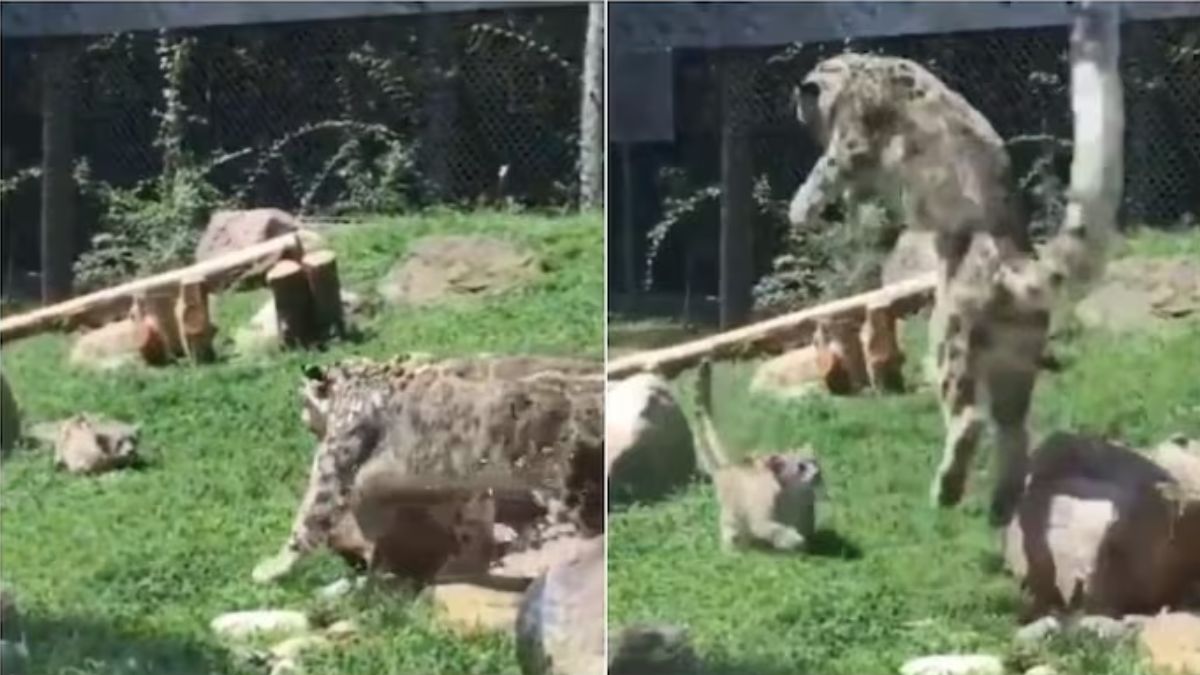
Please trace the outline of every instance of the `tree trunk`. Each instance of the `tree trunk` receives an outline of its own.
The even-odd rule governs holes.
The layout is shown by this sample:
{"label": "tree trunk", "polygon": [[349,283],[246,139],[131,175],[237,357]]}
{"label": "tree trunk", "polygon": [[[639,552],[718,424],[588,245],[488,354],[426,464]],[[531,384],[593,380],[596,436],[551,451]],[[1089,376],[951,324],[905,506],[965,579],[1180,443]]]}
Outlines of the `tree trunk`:
{"label": "tree trunk", "polygon": [[331,335],[343,336],[345,331],[339,278],[336,257],[332,251],[324,250],[310,253],[304,256],[302,262],[314,303],[314,310],[319,336],[324,337]]}
{"label": "tree trunk", "polygon": [[604,110],[603,96],[604,76],[604,2],[589,2],[588,9],[584,61],[581,86],[582,97],[580,116],[579,166],[580,202],[582,208],[602,208],[604,201]]}
{"label": "tree trunk", "polygon": [[622,262],[625,291],[629,295],[630,309],[634,306],[638,290],[637,236],[634,218],[636,199],[631,144],[621,143],[620,148],[622,179],[624,188],[621,195],[622,205]]}
{"label": "tree trunk", "polygon": [[211,319],[206,284],[203,277],[192,275],[181,280],[179,295],[176,304],[176,317],[181,339],[181,345],[184,355],[196,363],[208,363],[215,359],[212,342],[215,331]]}
{"label": "tree trunk", "polygon": [[58,41],[49,44],[38,56],[41,63],[42,113],[41,249],[42,303],[56,302],[70,296],[72,288],[72,265],[75,251],[74,214],[75,187],[73,176],[73,129],[72,118],[73,52],[71,44]]}
{"label": "tree trunk", "polygon": [[722,195],[720,233],[720,326],[724,331],[739,325],[748,318],[752,304],[751,297],[753,267],[752,196],[752,166],[747,134],[747,112],[749,107],[744,95],[749,70],[737,56],[727,54],[720,65],[721,107],[721,191]]}
{"label": "tree trunk", "polygon": [[279,332],[282,343],[288,347],[307,347],[319,341],[314,302],[307,278],[302,265],[290,260],[284,260],[276,264],[267,274],[267,282],[273,293]]}

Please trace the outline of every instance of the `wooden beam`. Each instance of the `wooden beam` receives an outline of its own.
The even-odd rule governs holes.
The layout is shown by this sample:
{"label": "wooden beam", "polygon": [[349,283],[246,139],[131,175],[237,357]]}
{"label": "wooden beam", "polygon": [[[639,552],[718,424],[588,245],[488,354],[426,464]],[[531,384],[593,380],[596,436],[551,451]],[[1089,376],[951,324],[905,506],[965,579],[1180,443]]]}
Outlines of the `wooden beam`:
{"label": "wooden beam", "polygon": [[641,372],[655,372],[669,378],[696,364],[704,357],[720,359],[745,358],[762,354],[775,354],[807,343],[819,321],[864,320],[868,307],[889,306],[894,317],[915,313],[931,301],[936,283],[936,273],[930,273],[875,290],[784,315],[705,338],[661,349],[638,353],[610,361],[606,370],[608,379],[619,379]]}
{"label": "wooden beam", "polygon": [[303,253],[301,237],[294,232],[179,269],[140,279],[92,293],[0,321],[0,342],[6,343],[43,332],[55,330],[72,330],[80,326],[109,321],[128,313],[134,295],[170,288],[178,288],[181,280],[201,278],[207,281],[211,289],[221,288],[237,277],[235,271],[272,256],[299,258]]}

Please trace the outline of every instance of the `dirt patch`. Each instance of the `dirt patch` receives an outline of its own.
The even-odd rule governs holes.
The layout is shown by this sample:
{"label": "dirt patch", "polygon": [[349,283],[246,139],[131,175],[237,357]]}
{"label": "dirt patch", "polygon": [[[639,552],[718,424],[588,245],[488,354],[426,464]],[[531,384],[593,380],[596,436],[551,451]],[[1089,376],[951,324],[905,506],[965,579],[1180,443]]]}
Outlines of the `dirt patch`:
{"label": "dirt patch", "polygon": [[1079,303],[1075,314],[1085,326],[1103,328],[1116,332],[1124,332],[1153,329],[1172,319],[1200,315],[1200,261],[1184,256],[1154,258],[1130,257],[1114,261],[1110,264],[1103,281]]}
{"label": "dirt patch", "polygon": [[481,236],[439,236],[420,239],[411,246],[408,254],[379,284],[379,293],[390,304],[424,305],[453,298],[497,293],[511,289],[536,277],[540,270],[537,259],[533,254],[505,241]]}

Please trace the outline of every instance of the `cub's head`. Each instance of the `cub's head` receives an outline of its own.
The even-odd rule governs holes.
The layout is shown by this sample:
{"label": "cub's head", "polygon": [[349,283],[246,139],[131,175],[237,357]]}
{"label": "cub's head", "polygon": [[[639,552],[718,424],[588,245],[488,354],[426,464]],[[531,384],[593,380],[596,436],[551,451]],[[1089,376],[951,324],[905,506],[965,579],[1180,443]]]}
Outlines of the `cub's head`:
{"label": "cub's head", "polygon": [[766,455],[760,458],[760,465],[770,470],[782,486],[787,487],[807,486],[811,489],[817,489],[823,485],[823,475],[819,464],[813,457],[808,448],[804,448],[804,452],[783,454],[777,453]]}

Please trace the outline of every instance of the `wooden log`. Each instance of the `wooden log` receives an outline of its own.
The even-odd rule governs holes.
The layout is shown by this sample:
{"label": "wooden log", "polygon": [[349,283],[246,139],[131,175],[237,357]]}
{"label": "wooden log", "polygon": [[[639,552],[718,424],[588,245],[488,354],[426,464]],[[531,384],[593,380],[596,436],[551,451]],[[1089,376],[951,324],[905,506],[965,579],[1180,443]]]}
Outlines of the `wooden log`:
{"label": "wooden log", "polygon": [[706,357],[715,359],[746,358],[762,354],[778,354],[786,349],[806,345],[815,330],[817,321],[822,319],[862,321],[868,305],[888,306],[894,317],[901,317],[917,311],[929,303],[933,296],[936,280],[936,273],[930,273],[875,290],[784,315],[705,338],[661,349],[638,353],[610,361],[606,369],[607,378],[618,379],[640,372],[653,371],[670,378]]}
{"label": "wooden log", "polygon": [[321,338],[334,334],[341,337],[345,331],[340,284],[335,253],[328,250],[310,252],[303,257],[302,262],[313,300],[318,333]]}
{"label": "wooden log", "polygon": [[171,362],[182,353],[181,339],[174,311],[174,296],[161,289],[138,292],[133,298],[130,317],[138,328],[137,340],[139,352],[148,365],[161,366]]}
{"label": "wooden log", "polygon": [[211,319],[206,281],[201,277],[191,276],[181,279],[179,293],[175,305],[175,317],[181,340],[183,355],[195,363],[207,363],[215,360],[213,345],[214,328]]}
{"label": "wooden log", "polygon": [[291,260],[284,260],[275,264],[267,273],[266,279],[274,298],[279,335],[283,344],[288,347],[306,347],[319,342],[314,301],[304,269],[299,263]]}
{"label": "wooden log", "polygon": [[858,325],[849,319],[825,319],[819,321],[815,330],[814,342],[817,352],[819,374],[829,392],[838,395],[852,395],[863,389],[869,382],[862,344],[859,335]]}
{"label": "wooden log", "polygon": [[861,341],[865,357],[866,368],[871,386],[878,391],[895,393],[903,391],[904,383],[902,370],[905,358],[898,340],[897,319],[888,306],[876,303],[868,305],[866,309],[866,316],[861,329]]}
{"label": "wooden log", "polygon": [[166,272],[105,289],[23,314],[0,320],[0,341],[7,342],[52,330],[72,330],[81,326],[101,325],[129,313],[135,294],[163,288],[176,288],[182,278],[197,277],[205,279],[211,290],[221,289],[236,277],[238,270],[270,256],[298,257],[303,254],[301,239],[295,232],[282,236],[180,269]]}

